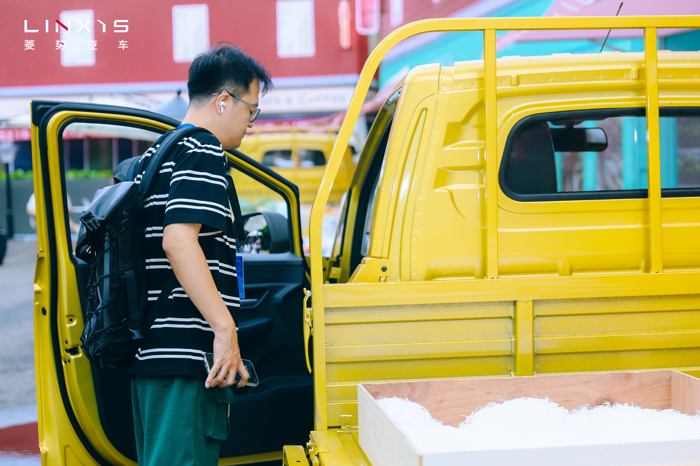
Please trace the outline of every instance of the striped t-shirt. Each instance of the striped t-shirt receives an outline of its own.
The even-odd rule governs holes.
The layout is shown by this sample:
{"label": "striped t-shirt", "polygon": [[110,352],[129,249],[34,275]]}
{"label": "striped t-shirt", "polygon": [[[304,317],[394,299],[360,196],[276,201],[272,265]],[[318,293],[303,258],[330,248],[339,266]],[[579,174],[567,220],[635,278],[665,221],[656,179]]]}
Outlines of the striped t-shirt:
{"label": "striped t-shirt", "polygon": [[[207,376],[203,361],[203,353],[213,351],[213,330],[178,283],[157,315],[149,314],[166,282],[173,272],[162,246],[164,226],[175,223],[201,224],[199,242],[220,295],[237,323],[238,319],[239,297],[236,269],[236,245],[231,211],[226,192],[227,159],[217,138],[211,133],[199,132],[180,141],[166,158],[158,174],[153,191],[144,201],[146,223],[146,282],[149,303],[146,321],[153,321],[140,345],[130,370],[131,374],[144,376],[173,375],[193,376],[203,378]],[[149,159],[162,142],[162,136],[140,158],[136,182],[140,181]]]}

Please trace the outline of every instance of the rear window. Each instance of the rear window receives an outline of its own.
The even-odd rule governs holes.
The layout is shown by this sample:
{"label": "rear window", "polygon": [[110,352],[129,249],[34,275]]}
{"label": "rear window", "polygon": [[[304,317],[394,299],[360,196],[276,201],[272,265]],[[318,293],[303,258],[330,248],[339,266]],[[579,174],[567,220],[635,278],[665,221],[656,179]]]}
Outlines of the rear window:
{"label": "rear window", "polygon": [[[608,109],[596,111],[553,113],[528,117],[514,127],[508,139],[500,173],[500,182],[504,193],[517,200],[530,201],[589,199],[642,198],[647,196],[647,174],[646,119],[643,109]],[[700,196],[700,112],[696,109],[662,109],[660,120],[660,151],[661,185],[664,197]]]}

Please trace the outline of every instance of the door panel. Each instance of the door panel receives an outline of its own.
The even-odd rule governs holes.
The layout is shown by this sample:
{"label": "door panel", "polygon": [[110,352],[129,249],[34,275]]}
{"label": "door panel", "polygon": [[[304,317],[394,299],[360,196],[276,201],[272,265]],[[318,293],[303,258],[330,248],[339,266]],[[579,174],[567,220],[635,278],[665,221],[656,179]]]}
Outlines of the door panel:
{"label": "door panel", "polygon": [[[303,339],[299,305],[302,300],[303,263],[301,258],[290,253],[272,255],[258,254],[244,254],[244,272],[246,280],[246,296],[256,296],[256,306],[241,306],[239,329],[241,356],[252,361],[260,380],[259,387],[235,389],[236,403],[231,405],[231,435],[222,445],[221,458],[251,455],[279,451],[286,444],[304,444],[313,428],[313,401],[312,378],[306,369],[304,358]],[[130,382],[127,370],[100,369],[93,366],[93,376],[101,423],[110,442],[127,457],[135,461],[136,455],[131,408]],[[247,335],[246,324],[258,324],[262,321],[271,325],[260,325],[267,331],[260,335]]]}
{"label": "door panel", "polygon": [[[303,297],[302,282],[304,275],[303,259],[291,253],[269,254],[244,254],[245,289],[247,305],[241,306],[239,331],[240,349],[243,357],[252,361],[260,380],[260,386],[233,390],[237,400],[231,407],[231,436],[222,446],[221,457],[248,455],[277,451],[285,444],[304,444],[308,439],[308,434],[313,428],[313,399],[312,378],[305,367],[300,305]],[[247,324],[258,327],[259,336],[255,338],[245,331]],[[267,329],[267,322],[273,324]]]}

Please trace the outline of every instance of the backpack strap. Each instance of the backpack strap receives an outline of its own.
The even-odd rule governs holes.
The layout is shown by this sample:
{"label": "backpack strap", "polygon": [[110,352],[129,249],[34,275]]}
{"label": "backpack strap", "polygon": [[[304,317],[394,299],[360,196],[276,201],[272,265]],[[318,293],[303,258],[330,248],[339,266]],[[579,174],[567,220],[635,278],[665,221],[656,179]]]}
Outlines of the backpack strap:
{"label": "backpack strap", "polygon": [[[195,133],[209,131],[203,128],[195,127],[185,127],[168,131],[162,137],[158,147],[150,157],[139,186],[139,193],[142,197],[146,197],[154,187],[157,176],[163,163],[170,154],[180,140]],[[126,263],[124,268],[126,292],[129,311],[129,326],[133,334],[134,341],[143,337],[141,329],[150,328],[152,321],[145,326],[143,322],[144,317],[139,313],[138,298],[138,289],[135,276],[130,263]],[[114,176],[115,182],[134,181],[136,177],[139,164],[135,163],[142,157],[134,157],[118,165]],[[148,321],[151,315],[155,315],[157,310],[164,305],[165,301],[177,284],[177,280],[174,273],[172,273],[160,295],[156,304],[149,314]],[[128,241],[122,246],[130,250],[130,245]],[[131,257],[131,252],[127,251],[124,256]]]}
{"label": "backpack strap", "polygon": [[246,234],[243,225],[243,221],[241,209],[239,201],[233,180],[229,173],[225,176],[227,184],[226,188],[227,194],[234,218],[234,228],[236,239],[236,244],[237,248],[242,247],[242,246],[246,239]]}
{"label": "backpack strap", "polygon": [[[151,156],[146,167],[142,178],[139,185],[139,191],[142,197],[146,197],[152,190],[159,171],[163,163],[173,148],[184,138],[196,133],[203,132],[211,133],[204,128],[198,127],[183,127],[168,131],[165,135],[159,146]],[[129,179],[134,180],[134,178]]]}

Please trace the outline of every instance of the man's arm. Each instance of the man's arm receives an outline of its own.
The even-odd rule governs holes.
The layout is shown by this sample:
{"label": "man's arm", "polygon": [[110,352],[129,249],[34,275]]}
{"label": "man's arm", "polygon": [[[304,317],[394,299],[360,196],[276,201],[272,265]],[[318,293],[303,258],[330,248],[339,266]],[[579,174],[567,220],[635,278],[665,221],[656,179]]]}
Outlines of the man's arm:
{"label": "man's arm", "polygon": [[228,309],[219,294],[210,271],[204,254],[199,244],[198,235],[202,224],[173,223],[165,226],[163,237],[163,249],[180,284],[214,332],[214,365],[205,382],[207,387],[220,385],[226,387],[234,383],[236,371],[242,375],[238,387],[245,386],[249,376],[241,360],[235,326],[234,322]]}

